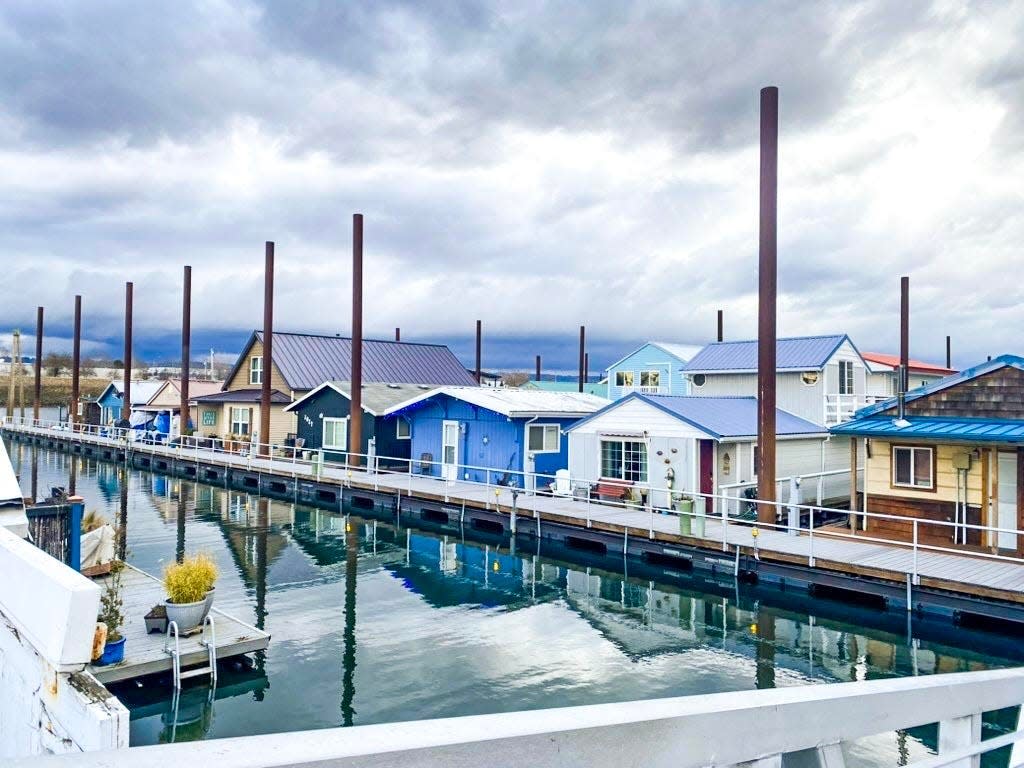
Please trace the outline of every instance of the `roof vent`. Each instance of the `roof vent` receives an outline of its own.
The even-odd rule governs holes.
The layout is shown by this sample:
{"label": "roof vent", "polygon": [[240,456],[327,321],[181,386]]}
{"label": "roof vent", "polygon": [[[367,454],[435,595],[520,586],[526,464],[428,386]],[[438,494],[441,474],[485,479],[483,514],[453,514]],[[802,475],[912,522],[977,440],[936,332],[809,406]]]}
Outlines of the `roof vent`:
{"label": "roof vent", "polygon": [[389,383],[388,382],[387,387],[393,389],[398,389],[400,388],[398,384],[394,383]]}
{"label": "roof vent", "polygon": [[419,389],[424,390],[428,390],[432,388],[428,385],[425,385],[422,384],[418,385]]}

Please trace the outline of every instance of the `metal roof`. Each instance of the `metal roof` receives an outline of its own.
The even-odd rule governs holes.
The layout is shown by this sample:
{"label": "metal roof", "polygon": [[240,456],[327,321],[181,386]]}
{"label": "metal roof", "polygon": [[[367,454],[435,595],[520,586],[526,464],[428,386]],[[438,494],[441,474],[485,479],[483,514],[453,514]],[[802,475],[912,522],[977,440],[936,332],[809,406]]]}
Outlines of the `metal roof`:
{"label": "metal roof", "polygon": [[831,431],[836,434],[870,437],[891,437],[916,439],[995,443],[1024,443],[1024,420],[929,417],[906,415],[904,426],[899,426],[893,416],[875,416],[855,419],[833,427]]}
{"label": "metal roof", "polygon": [[[166,381],[158,380],[131,380],[131,386],[132,406],[138,406],[145,405],[164,385]],[[97,401],[105,397],[108,391],[112,389],[118,396],[120,400],[123,395],[123,381],[117,380],[109,383],[96,399]]]}
{"label": "metal roof", "polygon": [[[777,338],[777,370],[821,370],[836,351],[845,342],[851,341],[846,334],[835,335]],[[682,368],[686,373],[747,372],[757,372],[758,343],[756,339],[745,341],[719,342],[708,344]]]}
{"label": "metal roof", "polygon": [[[217,381],[189,379],[189,395],[197,397],[220,392],[223,386],[223,382]],[[173,389],[175,392],[180,393],[180,379],[169,379],[162,382],[160,386],[149,399],[146,403],[149,403],[166,389]]]}
{"label": "metal roof", "polygon": [[[757,436],[757,398],[752,396],[744,397],[715,397],[631,394],[610,404],[598,412],[571,427],[568,431],[575,429],[597,417],[634,399],[643,401],[699,429],[715,439],[726,439]],[[823,436],[828,433],[821,427],[781,409],[776,409],[776,433],[778,437]]]}
{"label": "metal roof", "polygon": [[[263,392],[259,389],[241,389],[226,391],[190,398],[190,403],[199,403],[203,404],[216,403],[246,403],[250,402],[259,403]],[[271,393],[271,404],[291,403],[291,397],[275,389]]]}
{"label": "metal roof", "polygon": [[[552,392],[578,392],[578,382],[570,381],[555,381],[543,380],[539,381],[531,380],[522,384],[518,389],[533,390],[538,390]],[[584,393],[601,397],[607,400],[607,382],[589,382],[584,384]]]}
{"label": "metal roof", "polygon": [[[906,402],[910,402],[982,376],[1004,367],[1011,367],[1024,371],[1024,357],[1013,355],[1002,355],[993,359],[917,388],[908,391],[905,396]],[[898,405],[898,398],[894,397],[858,410],[853,416],[858,419],[879,414]]]}
{"label": "metal roof", "polygon": [[[435,385],[470,385],[476,382],[446,345],[363,339],[363,382],[406,382]],[[300,391],[312,390],[327,381],[349,381],[351,377],[351,339],[347,337],[298,333],[273,332],[273,362],[291,390]],[[255,331],[228,378],[230,382],[247,359],[246,353],[255,341],[262,341],[262,331]]]}
{"label": "metal roof", "polygon": [[636,348],[626,355],[604,369],[607,372],[638,352],[648,346],[653,346],[657,347],[671,356],[677,359],[679,363],[684,364],[700,351],[701,347],[693,345],[688,345],[665,342],[648,341]]}
{"label": "metal roof", "polygon": [[[862,352],[861,356],[873,371],[897,371],[901,363],[899,355],[880,353]],[[949,375],[957,371],[934,364],[912,359],[908,362],[910,372],[917,373],[944,375]]]}
{"label": "metal roof", "polygon": [[[373,416],[383,415],[388,408],[399,403],[404,402],[433,389],[428,385],[415,384],[371,383],[362,385],[361,390],[363,410]],[[327,388],[332,389],[350,400],[351,382],[325,382],[288,406],[284,410],[289,412],[297,410],[301,405]]]}
{"label": "metal roof", "polygon": [[384,415],[389,415],[416,406],[437,396],[448,396],[505,416],[509,418],[548,417],[576,418],[586,416],[599,410],[607,404],[607,399],[584,393],[572,392],[551,392],[536,390],[488,388],[484,387],[441,387],[397,404],[385,410]]}

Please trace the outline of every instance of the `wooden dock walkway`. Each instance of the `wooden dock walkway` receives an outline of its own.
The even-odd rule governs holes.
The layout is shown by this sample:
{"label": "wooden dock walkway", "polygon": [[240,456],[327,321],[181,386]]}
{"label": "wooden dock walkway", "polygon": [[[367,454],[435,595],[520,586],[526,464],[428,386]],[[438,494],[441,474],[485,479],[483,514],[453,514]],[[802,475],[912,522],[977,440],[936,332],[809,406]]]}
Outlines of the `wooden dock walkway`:
{"label": "wooden dock walkway", "polygon": [[[147,634],[143,616],[155,605],[164,601],[165,596],[162,581],[128,564],[122,573],[125,626],[121,629],[126,639],[124,661],[108,666],[89,665],[89,671],[103,684],[127,680],[172,670],[171,656],[164,651],[166,635],[159,633]],[[215,605],[211,611],[215,628],[217,657],[220,660],[268,648],[270,635],[217,609]],[[201,634],[180,638],[182,668],[206,664],[208,660],[207,649],[200,644]],[[95,579],[101,587],[108,577]]]}
{"label": "wooden dock walkway", "polygon": [[[680,535],[678,516],[640,508],[625,508],[593,501],[533,494],[520,489],[515,500],[520,531],[537,521],[608,533],[621,538],[624,552],[628,543],[642,538],[652,542],[722,552],[722,564],[739,550],[747,557],[756,552],[758,560],[800,566],[822,572],[875,579],[899,585],[907,583],[969,597],[1024,603],[1024,560],[986,557],[975,553],[944,550],[881,540],[823,527],[795,532],[761,527],[755,540],[753,526],[712,515],[704,518],[703,535]],[[461,481],[446,481],[426,475],[380,471],[372,472],[328,464],[318,473],[312,463],[286,458],[261,458],[201,448],[130,443],[133,456],[150,456],[149,467],[158,472],[187,468],[194,480],[206,479],[203,468],[215,467],[286,481],[298,493],[299,482],[334,488],[340,501],[344,489],[432,501],[449,507],[474,508],[509,517],[513,502],[512,488]],[[5,425],[8,431],[99,447],[98,455],[126,450],[124,440],[20,425]],[[254,492],[264,488],[257,482]]]}

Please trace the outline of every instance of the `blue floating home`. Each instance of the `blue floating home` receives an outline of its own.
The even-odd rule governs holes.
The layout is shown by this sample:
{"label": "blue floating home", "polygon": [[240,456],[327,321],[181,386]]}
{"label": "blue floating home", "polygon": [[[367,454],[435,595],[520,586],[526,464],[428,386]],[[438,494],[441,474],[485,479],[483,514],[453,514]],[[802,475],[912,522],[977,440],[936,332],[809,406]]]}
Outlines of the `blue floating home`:
{"label": "blue floating home", "polygon": [[[349,382],[326,382],[284,408],[285,412],[295,414],[297,423],[296,435],[303,449],[322,450],[325,461],[344,462],[351,447],[351,386]],[[404,418],[384,416],[385,411],[394,405],[430,391],[432,387],[416,384],[372,383],[362,385],[362,438],[358,453],[379,456],[383,466],[402,464],[410,458],[410,441],[409,424]]]}
{"label": "blue floating home", "polygon": [[411,456],[415,472],[444,478],[530,487],[551,482],[556,471],[568,467],[568,442],[563,432],[575,422],[607,405],[607,400],[588,394],[474,387],[442,387],[422,394],[391,407],[384,414],[390,418],[404,420],[409,426]]}
{"label": "blue floating home", "polygon": [[662,342],[647,342],[607,368],[607,399],[616,400],[635,392],[654,395],[689,395],[688,382],[682,371],[688,360],[700,351],[700,347]]}

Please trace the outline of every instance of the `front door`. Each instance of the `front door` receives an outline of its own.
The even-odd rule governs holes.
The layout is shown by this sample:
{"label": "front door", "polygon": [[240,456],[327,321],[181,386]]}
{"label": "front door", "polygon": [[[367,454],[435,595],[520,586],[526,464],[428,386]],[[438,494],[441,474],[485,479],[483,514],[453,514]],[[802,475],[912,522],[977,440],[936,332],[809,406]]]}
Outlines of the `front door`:
{"label": "front door", "polygon": [[458,479],[459,448],[459,437],[460,431],[458,422],[445,420],[442,424],[442,449],[441,464],[442,476],[445,480],[452,481]]}
{"label": "front door", "polygon": [[[707,439],[701,439],[700,444],[699,469],[699,493],[711,496],[714,492],[714,460],[715,442]],[[707,506],[709,510],[712,506],[712,502],[708,499]]]}
{"label": "front door", "polygon": [[[999,453],[998,460],[998,502],[997,527],[1001,529],[1017,529],[1018,515],[1017,505],[1018,501],[1017,492],[1018,458],[1016,453]],[[1017,538],[1014,534],[1000,531],[997,536],[997,544],[1000,549],[1017,550]]]}

